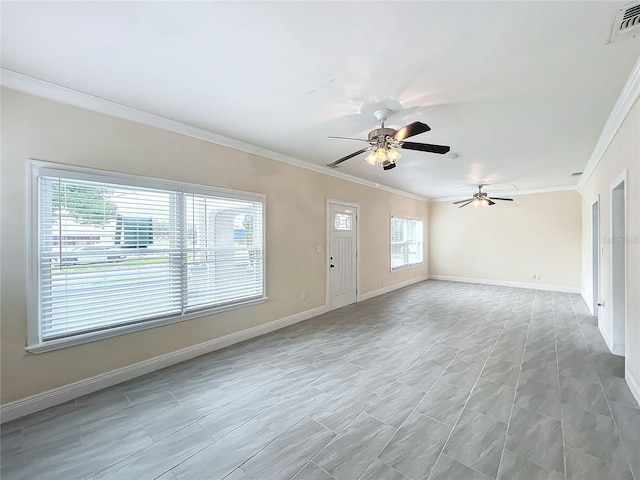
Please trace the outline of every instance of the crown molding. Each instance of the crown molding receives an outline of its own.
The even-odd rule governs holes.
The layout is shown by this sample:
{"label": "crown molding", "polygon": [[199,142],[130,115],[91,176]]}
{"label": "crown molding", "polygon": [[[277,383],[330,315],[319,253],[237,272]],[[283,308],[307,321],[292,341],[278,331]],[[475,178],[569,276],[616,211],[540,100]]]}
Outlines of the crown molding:
{"label": "crown molding", "polygon": [[[523,190],[501,190],[494,192],[486,191],[490,196],[496,194],[513,196],[534,194],[549,193],[565,191],[576,191],[576,185],[570,185],[568,186],[552,187],[546,188]],[[478,192],[472,192],[467,194],[463,194],[451,197],[444,197],[431,199],[431,202],[443,202],[454,201],[469,198],[470,194]]]}
{"label": "crown molding", "polygon": [[640,96],[640,55],[605,124],[591,156],[584,170],[577,187],[578,191],[582,191],[586,183],[595,170],[628,114],[631,109]]}
{"label": "crown molding", "polygon": [[135,122],[244,152],[260,156],[325,175],[424,202],[429,202],[428,198],[369,181],[322,166],[317,165],[245,142],[217,134],[206,130],[105,99],[42,80],[14,71],[3,68],[0,71],[0,84],[8,88],[87,110]]}

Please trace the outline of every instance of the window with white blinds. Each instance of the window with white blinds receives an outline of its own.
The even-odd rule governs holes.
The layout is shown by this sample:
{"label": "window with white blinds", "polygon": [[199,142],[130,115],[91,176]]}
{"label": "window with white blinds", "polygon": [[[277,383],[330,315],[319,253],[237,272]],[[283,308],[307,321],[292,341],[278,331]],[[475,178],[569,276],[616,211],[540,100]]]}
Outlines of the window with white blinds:
{"label": "window with white blinds", "polygon": [[64,342],[72,339],[96,337],[189,318],[220,309],[262,301],[264,297],[264,196],[260,195],[137,177],[68,169],[39,164],[34,174],[37,264],[37,318],[30,331],[30,346]]}
{"label": "window with white blinds", "polygon": [[391,264],[391,270],[408,267],[423,263],[423,223],[422,219],[418,219],[393,215],[392,214],[390,226],[390,240],[391,250],[390,254]]}

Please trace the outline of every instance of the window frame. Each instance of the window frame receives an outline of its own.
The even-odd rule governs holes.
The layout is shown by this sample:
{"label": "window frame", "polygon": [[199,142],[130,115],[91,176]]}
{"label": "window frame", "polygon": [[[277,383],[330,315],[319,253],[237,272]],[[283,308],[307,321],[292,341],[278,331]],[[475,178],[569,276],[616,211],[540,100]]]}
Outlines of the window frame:
{"label": "window frame", "polygon": [[[28,283],[27,304],[27,321],[28,325],[26,350],[32,353],[41,353],[148,329],[185,321],[248,306],[264,303],[268,300],[266,276],[266,195],[262,194],[156,178],[50,162],[30,158],[27,164],[29,179],[28,187],[27,238]],[[180,193],[184,193],[217,196],[262,203],[262,223],[263,227],[262,242],[263,259],[262,264],[262,296],[254,299],[236,301],[222,305],[199,309],[185,313],[171,315],[134,324],[119,326],[100,331],[74,335],[70,337],[43,341],[40,315],[42,294],[40,288],[41,265],[40,238],[40,212],[39,177],[48,175],[59,176],[76,180],[84,180],[118,184],[123,186],[158,189]]]}
{"label": "window frame", "polygon": [[[389,220],[389,260],[390,272],[396,272],[398,271],[417,267],[424,264],[424,259],[425,229],[425,223],[423,218],[417,217],[412,217],[404,215],[391,214]],[[421,242],[422,258],[421,262],[409,263],[397,266],[392,266],[393,251],[392,228],[393,219],[398,219],[406,221],[418,221],[422,223],[422,237]]]}

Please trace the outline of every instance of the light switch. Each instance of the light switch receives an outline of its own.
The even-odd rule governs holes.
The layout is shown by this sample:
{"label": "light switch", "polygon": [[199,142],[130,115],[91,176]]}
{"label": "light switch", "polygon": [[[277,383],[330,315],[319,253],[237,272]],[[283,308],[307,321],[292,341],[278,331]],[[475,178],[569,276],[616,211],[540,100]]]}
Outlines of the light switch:
{"label": "light switch", "polygon": [[316,253],[322,253],[323,249],[322,250],[322,246],[318,245],[317,247],[316,245]]}

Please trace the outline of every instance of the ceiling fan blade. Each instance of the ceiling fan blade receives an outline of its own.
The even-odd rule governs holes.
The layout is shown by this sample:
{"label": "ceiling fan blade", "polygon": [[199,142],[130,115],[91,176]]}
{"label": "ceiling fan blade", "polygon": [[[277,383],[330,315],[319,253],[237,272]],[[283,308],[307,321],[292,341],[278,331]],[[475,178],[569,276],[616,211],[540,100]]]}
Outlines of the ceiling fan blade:
{"label": "ceiling fan blade", "polygon": [[461,203],[473,201],[473,198],[469,199],[467,199],[459,201],[453,202],[454,206],[455,204],[459,204]]}
{"label": "ceiling fan blade", "polygon": [[495,205],[495,202],[494,202],[487,198],[488,205],[490,206]]}
{"label": "ceiling fan blade", "polygon": [[346,156],[326,165],[328,167],[334,168],[338,166],[341,163],[366,151],[370,149],[370,147],[369,147],[362,149]]}
{"label": "ceiling fan blade", "polygon": [[450,147],[448,146],[427,144],[412,142],[403,142],[400,148],[420,151],[440,154],[444,154],[450,151]]}
{"label": "ceiling fan blade", "polygon": [[402,140],[428,131],[431,130],[429,126],[421,122],[415,122],[408,125],[397,130],[393,137],[396,140]]}
{"label": "ceiling fan blade", "polygon": [[493,197],[489,197],[491,201],[492,200],[496,200],[509,201],[513,201],[513,199],[511,198],[505,198]]}
{"label": "ceiling fan blade", "polygon": [[472,201],[473,203],[473,199],[472,199],[470,200],[469,200],[465,203],[464,204],[459,206],[458,208],[461,208],[471,203]]}
{"label": "ceiling fan blade", "polygon": [[330,136],[327,138],[334,139],[345,139],[350,140],[363,141],[367,142],[370,140],[364,139],[355,138],[349,137],[331,136]]}

